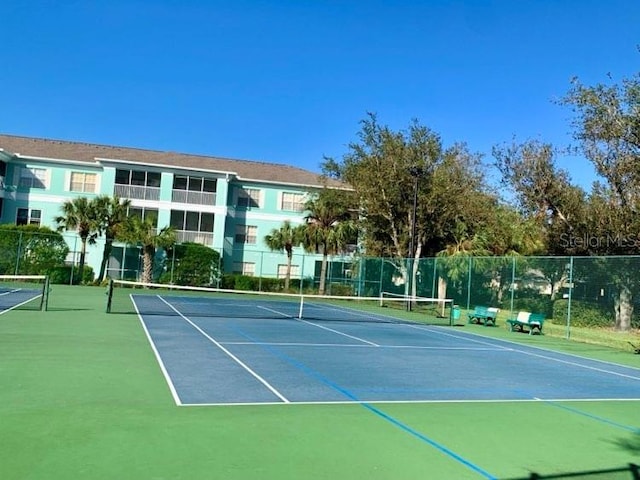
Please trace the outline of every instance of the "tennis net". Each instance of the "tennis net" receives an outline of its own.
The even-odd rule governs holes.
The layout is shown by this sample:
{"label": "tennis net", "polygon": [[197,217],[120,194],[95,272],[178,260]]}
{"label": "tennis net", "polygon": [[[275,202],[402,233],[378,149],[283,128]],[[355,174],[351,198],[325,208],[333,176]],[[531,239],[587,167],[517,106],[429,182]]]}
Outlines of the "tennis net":
{"label": "tennis net", "polygon": [[[397,323],[409,322],[426,324],[433,323],[443,323],[433,299],[415,299],[416,304],[421,306],[410,311],[404,308],[406,298],[388,298],[382,301],[380,297],[331,296],[244,291],[135,282],[120,280],[112,280],[107,291],[107,313],[136,313],[140,315],[152,315],[194,317],[252,318],[268,318],[275,319],[290,318],[310,320],[360,322]],[[448,317],[452,300],[437,300],[444,304],[441,310]]]}
{"label": "tennis net", "polygon": [[0,315],[11,310],[46,310],[48,305],[49,280],[47,275],[0,275]]}

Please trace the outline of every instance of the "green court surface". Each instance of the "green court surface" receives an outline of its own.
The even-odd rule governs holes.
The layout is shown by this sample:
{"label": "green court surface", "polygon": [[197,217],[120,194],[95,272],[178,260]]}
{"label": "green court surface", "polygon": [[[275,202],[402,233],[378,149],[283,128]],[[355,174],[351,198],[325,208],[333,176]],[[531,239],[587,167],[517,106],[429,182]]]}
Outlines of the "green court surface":
{"label": "green court surface", "polygon": [[[260,480],[337,479],[396,480],[413,479],[540,478],[633,479],[640,460],[640,401],[535,402],[483,402],[293,405],[176,407],[139,320],[133,315],[105,314],[105,288],[52,286],[48,312],[16,311],[0,315],[0,479],[256,479]],[[504,330],[466,324],[465,331],[498,336],[640,368],[640,356],[546,337],[510,334]]]}

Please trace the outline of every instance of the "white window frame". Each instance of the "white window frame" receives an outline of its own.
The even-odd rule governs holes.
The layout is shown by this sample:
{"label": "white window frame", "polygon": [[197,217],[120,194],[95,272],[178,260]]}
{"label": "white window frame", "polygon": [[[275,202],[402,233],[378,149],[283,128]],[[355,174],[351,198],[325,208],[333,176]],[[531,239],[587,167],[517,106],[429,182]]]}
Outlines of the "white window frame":
{"label": "white window frame", "polygon": [[[281,210],[287,211],[298,212],[304,212],[305,194],[297,192],[281,192],[281,200],[280,204]],[[291,200],[286,199],[287,196],[292,196]]]}
{"label": "white window frame", "polygon": [[27,167],[25,166],[18,169],[18,187],[27,188],[48,189],[48,171],[46,168],[38,167]]}
{"label": "white window frame", "polygon": [[[19,207],[16,212],[16,225],[41,225],[42,219],[42,209],[33,209],[25,207]],[[18,214],[22,209],[27,211],[26,223],[18,223],[18,218],[19,218]],[[33,214],[37,211],[37,215]]]}
{"label": "white window frame", "polygon": [[252,245],[256,245],[258,237],[257,226],[253,225],[236,225],[235,234],[235,243],[238,244]]}
{"label": "white window frame", "polygon": [[[277,269],[277,278],[282,279],[286,278],[286,274],[287,264],[278,264]],[[293,279],[300,278],[300,266],[292,264],[291,266],[290,277]]]}
{"label": "white window frame", "polygon": [[255,276],[255,262],[234,262],[233,267],[233,274],[239,274],[247,276]]}
{"label": "white window frame", "polygon": [[[84,172],[76,171],[71,171],[69,177],[69,191],[75,192],[86,193],[96,193],[98,185],[98,177],[97,173]],[[79,188],[74,188],[74,177],[79,176],[81,177],[79,181],[77,179],[75,183]],[[90,178],[94,179],[92,184],[88,179]],[[92,189],[86,188],[92,185]]]}
{"label": "white window frame", "polygon": [[[244,208],[262,208],[262,194],[260,189],[252,188],[242,188],[237,191],[237,196],[236,203],[237,207]],[[256,205],[252,205],[252,201],[256,203]]]}

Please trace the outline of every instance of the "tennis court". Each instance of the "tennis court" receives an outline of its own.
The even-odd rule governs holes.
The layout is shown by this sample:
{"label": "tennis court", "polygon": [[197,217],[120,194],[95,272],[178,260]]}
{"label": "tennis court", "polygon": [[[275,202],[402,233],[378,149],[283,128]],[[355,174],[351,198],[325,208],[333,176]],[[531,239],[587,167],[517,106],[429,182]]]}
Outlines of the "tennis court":
{"label": "tennis court", "polygon": [[444,319],[427,317],[424,323],[407,321],[411,314],[388,307],[358,306],[305,299],[304,309],[283,299],[217,298],[213,301],[175,291],[122,289],[128,312],[115,301],[113,314],[104,314],[105,288],[53,286],[49,311],[9,311],[0,322],[0,383],[1,449],[0,477],[9,479],[118,478],[222,478],[230,480],[338,479],[399,480],[420,478],[491,479],[637,479],[640,453],[638,356],[537,335],[531,336],[475,325],[448,327]]}
{"label": "tennis court", "polygon": [[517,344],[503,340],[482,338],[454,328],[418,324],[342,305],[307,302],[301,319],[298,303],[256,295],[237,298],[180,296],[179,291],[162,293],[130,295],[176,403],[182,405],[250,404],[273,403],[386,403],[391,402],[640,400],[640,370]]}
{"label": "tennis court", "polygon": [[0,315],[14,309],[31,310],[41,310],[46,309],[47,304],[46,299],[48,288],[48,280],[47,276],[39,275],[0,275]]}

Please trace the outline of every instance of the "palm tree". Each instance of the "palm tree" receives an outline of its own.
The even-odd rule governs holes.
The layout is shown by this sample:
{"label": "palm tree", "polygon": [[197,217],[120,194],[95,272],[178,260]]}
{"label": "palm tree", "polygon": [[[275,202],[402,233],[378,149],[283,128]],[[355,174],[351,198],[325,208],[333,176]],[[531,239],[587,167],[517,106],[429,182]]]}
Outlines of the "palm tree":
{"label": "palm tree", "polygon": [[105,195],[101,195],[94,200],[96,206],[98,217],[100,220],[100,227],[101,231],[105,236],[105,242],[100,270],[99,274],[97,278],[100,281],[104,280],[107,265],[112,249],[113,243],[124,224],[127,218],[128,209],[132,202],[128,199],[120,199],[117,195],[112,197]]}
{"label": "palm tree", "polygon": [[143,265],[142,282],[147,283],[151,283],[153,270],[153,261],[157,248],[168,248],[174,245],[176,240],[175,230],[171,227],[165,227],[158,231],[152,219],[148,217],[144,219],[136,216],[129,218],[118,230],[116,238],[131,245],[137,245],[141,246],[143,254]]}
{"label": "palm tree", "polygon": [[94,244],[100,229],[99,222],[94,202],[90,201],[85,197],[79,197],[64,202],[61,207],[62,215],[54,219],[58,226],[57,231],[67,231],[76,230],[81,240],[81,247],[78,276],[82,282],[86,255],[87,243]]}
{"label": "palm tree", "polygon": [[357,230],[352,218],[352,214],[347,205],[345,198],[340,196],[340,193],[329,190],[323,190],[320,194],[306,202],[305,209],[309,212],[305,217],[305,223],[302,233],[305,250],[323,254],[319,286],[319,294],[324,295],[325,287],[328,255],[344,252],[349,244],[354,242]]}
{"label": "palm tree", "polygon": [[286,292],[289,289],[293,248],[302,242],[302,226],[293,227],[290,221],[286,220],[279,229],[272,229],[270,233],[263,238],[266,244],[271,251],[285,251],[287,255],[287,265],[284,288]]}

